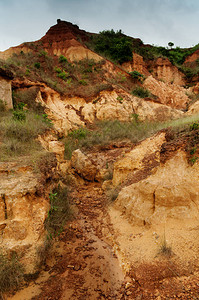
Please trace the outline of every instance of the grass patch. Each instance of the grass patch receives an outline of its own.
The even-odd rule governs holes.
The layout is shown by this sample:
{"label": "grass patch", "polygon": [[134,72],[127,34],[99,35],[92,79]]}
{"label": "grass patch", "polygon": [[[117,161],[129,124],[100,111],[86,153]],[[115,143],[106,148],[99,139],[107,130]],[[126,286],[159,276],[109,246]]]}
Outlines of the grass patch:
{"label": "grass patch", "polygon": [[199,115],[190,116],[182,118],[175,120],[164,122],[151,122],[147,121],[141,122],[138,115],[132,114],[132,122],[122,122],[117,120],[111,121],[103,121],[97,122],[89,129],[85,128],[81,128],[71,131],[67,137],[62,140],[65,144],[65,158],[70,159],[73,151],[79,148],[85,151],[90,149],[95,146],[104,146],[116,141],[127,139],[131,141],[132,143],[136,143],[152,135],[160,130],[170,127],[175,135],[184,130],[190,130],[190,125],[196,123],[199,119]]}
{"label": "grass patch", "polygon": [[41,104],[42,103],[37,103],[35,100],[37,95],[39,91],[39,88],[37,87],[32,87],[21,90],[14,90],[13,93],[13,101],[14,107],[18,107],[16,106],[20,103],[24,103],[29,110],[33,111],[37,114],[44,114],[44,109]]}
{"label": "grass patch", "polygon": [[158,252],[159,255],[163,255],[169,257],[172,255],[172,250],[171,246],[169,246],[166,240],[166,236],[164,231],[164,235],[162,243],[161,242],[160,248]]}
{"label": "grass patch", "polygon": [[44,117],[37,115],[32,112],[24,111],[17,111],[23,113],[24,119],[20,120],[16,118],[16,110],[14,115],[12,112],[5,112],[3,116],[1,116],[0,123],[0,130],[2,142],[0,145],[0,153],[1,161],[9,160],[13,158],[15,159],[18,157],[26,155],[27,156],[34,157],[35,152],[42,152],[43,150],[40,144],[36,139],[38,135],[43,133],[49,128],[50,124],[46,121]]}
{"label": "grass patch", "polygon": [[91,129],[81,128],[75,130],[70,132],[68,136],[64,139],[65,147],[65,158],[70,159],[73,151],[79,148],[85,150],[90,149],[94,146],[98,145],[103,146],[115,141],[123,140],[124,139],[128,139],[135,143],[149,136],[157,130],[158,130],[159,123],[145,122],[140,122],[133,119],[132,122],[121,122],[117,120],[111,121],[106,121],[96,122]]}
{"label": "grass patch", "polygon": [[1,253],[0,254],[0,292],[2,293],[15,290],[16,289],[19,287],[23,279],[23,275],[24,271],[23,268],[17,259],[17,257],[13,255],[11,259],[9,260],[6,256]]}
{"label": "grass patch", "polygon": [[108,200],[110,203],[114,202],[117,198],[119,194],[120,190],[119,187],[115,187],[115,188],[108,189],[106,193]]}
{"label": "grass patch", "polygon": [[45,222],[45,226],[48,232],[48,239],[51,239],[56,236],[60,234],[63,230],[63,228],[66,223],[72,216],[72,212],[70,207],[68,193],[68,187],[62,188],[59,185],[58,188],[54,189],[53,190],[49,195],[50,203],[51,206],[49,212],[48,211],[48,216]]}

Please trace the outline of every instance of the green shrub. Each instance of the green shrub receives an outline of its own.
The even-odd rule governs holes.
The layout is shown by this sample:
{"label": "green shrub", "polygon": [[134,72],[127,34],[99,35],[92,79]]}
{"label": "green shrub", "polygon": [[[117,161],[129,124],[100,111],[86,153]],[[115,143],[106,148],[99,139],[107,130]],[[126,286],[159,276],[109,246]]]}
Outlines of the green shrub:
{"label": "green shrub", "polygon": [[88,130],[85,128],[78,128],[80,129],[76,129],[70,132],[69,135],[71,137],[75,139],[79,139],[78,140],[82,139],[86,137],[88,133]]}
{"label": "green shrub", "polygon": [[66,57],[62,55],[60,55],[59,58],[59,62],[62,63],[67,63],[68,61]]}
{"label": "green shrub", "polygon": [[104,55],[121,64],[127,61],[132,60],[132,43],[130,39],[122,34],[121,30],[120,30],[116,32],[112,29],[112,30],[103,31],[99,33],[100,34],[93,38],[94,48],[95,51]]}
{"label": "green shrub", "polygon": [[39,56],[42,56],[47,57],[47,52],[45,50],[41,50],[39,54]]}
{"label": "green shrub", "polygon": [[63,72],[57,74],[57,77],[62,78],[60,79],[66,80],[67,76],[67,73],[65,71],[61,71]]}
{"label": "green shrub", "polygon": [[1,254],[0,255],[0,292],[2,293],[10,291],[12,291],[20,286],[21,283],[23,279],[23,275],[24,271],[22,266],[21,265],[18,261],[16,256],[13,255],[11,259],[9,260],[5,255]]}
{"label": "green shrub", "polygon": [[29,70],[31,69],[27,68],[25,74],[27,76],[29,76],[31,71]]}
{"label": "green shrub", "polygon": [[61,68],[60,68],[56,66],[54,69],[56,73],[57,71],[58,74],[62,72]]}
{"label": "green shrub", "polygon": [[26,120],[26,115],[24,111],[22,110],[14,110],[13,113],[13,119],[21,122]]}
{"label": "green shrub", "polygon": [[135,116],[136,121],[130,122],[121,122],[117,120],[111,121],[104,121],[96,122],[93,129],[86,129],[82,128],[72,131],[63,141],[65,144],[65,158],[70,159],[73,151],[79,148],[84,150],[89,149],[96,145],[104,146],[114,141],[128,139],[133,142],[137,142],[149,136],[160,128],[160,126],[158,123],[150,122],[139,122],[137,117]]}
{"label": "green shrub", "polygon": [[190,125],[190,130],[195,130],[199,129],[199,122],[195,122]]}
{"label": "green shrub", "polygon": [[129,73],[133,79],[138,79],[136,80],[142,81],[144,79],[144,75],[135,70],[131,72],[129,72]]}
{"label": "green shrub", "polygon": [[37,63],[34,63],[34,67],[38,69],[40,69],[41,64],[39,62],[35,62]]}
{"label": "green shrub", "polygon": [[79,82],[80,84],[85,86],[89,84],[84,80],[79,80]]}
{"label": "green shrub", "polygon": [[123,97],[119,96],[118,95],[117,99],[122,105],[123,102]]}
{"label": "green shrub", "polygon": [[134,89],[133,88],[132,94],[135,96],[142,98],[146,98],[151,96],[150,92],[146,89],[142,87],[139,86],[137,87]]}
{"label": "green shrub", "polygon": [[194,156],[190,158],[190,161],[193,166],[198,159],[198,157]]}
{"label": "green shrub", "polygon": [[68,190],[67,188],[63,188],[59,187],[55,189],[49,194],[50,204],[50,209],[48,213],[48,216],[45,222],[45,226],[48,232],[48,237],[51,238],[55,237],[55,236],[60,234],[63,229],[63,227],[67,221],[71,218],[72,214],[72,213],[69,202]]}

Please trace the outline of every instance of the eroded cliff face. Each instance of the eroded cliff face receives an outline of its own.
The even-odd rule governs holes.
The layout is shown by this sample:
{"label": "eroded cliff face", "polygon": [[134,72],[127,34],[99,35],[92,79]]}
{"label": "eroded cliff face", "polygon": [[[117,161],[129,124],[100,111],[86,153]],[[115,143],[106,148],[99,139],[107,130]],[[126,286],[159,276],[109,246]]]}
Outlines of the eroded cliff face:
{"label": "eroded cliff face", "polygon": [[190,164],[191,159],[187,157],[190,151],[186,151],[191,147],[186,144],[194,140],[194,136],[189,137],[188,135],[178,140],[173,139],[170,143],[165,135],[166,131],[158,133],[154,136],[143,141],[120,159],[114,163],[112,184],[116,187],[120,187],[120,192],[114,206],[121,211],[130,222],[143,226],[143,224],[158,224],[166,222],[170,219],[186,220],[184,219],[194,220],[197,222],[199,210],[199,192],[197,183],[199,174],[199,163]]}
{"label": "eroded cliff face", "polygon": [[133,53],[133,58],[131,62],[127,62],[122,64],[122,66],[127,72],[131,72],[136,70],[137,71],[142,74],[149,77],[150,73],[147,68],[147,64],[144,61],[143,57],[140,55],[136,53]]}
{"label": "eroded cliff face", "polygon": [[13,108],[12,97],[11,80],[7,78],[3,77],[0,74],[0,100],[1,100],[5,103],[6,107],[6,109],[11,109]]}
{"label": "eroded cliff face", "polygon": [[[27,273],[32,273],[36,272],[41,260],[40,254],[45,247],[46,237],[46,231],[44,227],[44,223],[49,209],[49,198],[48,200],[49,185],[45,184],[47,179],[51,180],[55,174],[56,163],[55,161],[49,166],[48,171],[45,167],[45,172],[41,173],[36,173],[32,166],[26,164],[23,160],[16,162],[0,162],[0,182],[1,180],[0,192],[0,248],[10,255],[17,254],[20,260],[23,264]],[[40,167],[42,170],[42,163]]]}
{"label": "eroded cliff face", "polygon": [[164,164],[162,164],[154,170],[152,175],[149,176],[145,179],[130,185],[121,191],[115,204],[115,207],[119,208],[132,223],[141,225],[155,223],[157,224],[166,222],[168,218],[181,220],[190,219],[198,220],[199,206],[199,192],[197,184],[199,173],[198,165],[197,164],[193,167],[188,164],[186,154],[180,150],[178,153]]}
{"label": "eroded cliff face", "polygon": [[[35,101],[43,106],[48,116],[52,121],[56,130],[60,135],[67,134],[70,130],[85,126],[88,123],[92,123],[97,120],[113,120],[117,119],[121,121],[131,121],[135,114],[139,116],[139,120],[144,121],[144,120],[155,121],[164,121],[170,119],[175,119],[183,116],[183,112],[178,109],[173,108],[168,105],[156,102],[150,99],[145,100],[134,96],[130,94],[123,89],[116,86],[111,91],[107,90],[102,91],[88,100],[82,97],[72,97],[61,95],[57,92],[43,84],[35,83],[28,81],[15,81],[15,87],[18,85],[19,90],[24,88],[34,87],[34,86],[39,88]],[[181,99],[182,107],[187,99],[187,96]],[[166,96],[165,86],[162,88]],[[179,90],[180,95],[183,96],[182,90]],[[180,97],[176,97],[176,103]],[[176,91],[175,95],[179,96]],[[150,81],[148,81],[151,88]]]}
{"label": "eroded cliff face", "polygon": [[153,76],[149,76],[144,82],[144,87],[146,87],[150,92],[158,97],[157,101],[165,105],[178,109],[186,109],[187,105],[190,101],[190,100],[186,94],[187,90],[184,88],[180,86],[175,84],[171,84],[156,80]]}
{"label": "eroded cliff face", "polygon": [[159,80],[160,80],[166,83],[170,83],[182,86],[186,84],[185,83],[184,74],[178,70],[178,68],[171,63],[168,58],[158,58],[158,59],[154,61],[150,67],[149,67],[152,72],[152,75]]}

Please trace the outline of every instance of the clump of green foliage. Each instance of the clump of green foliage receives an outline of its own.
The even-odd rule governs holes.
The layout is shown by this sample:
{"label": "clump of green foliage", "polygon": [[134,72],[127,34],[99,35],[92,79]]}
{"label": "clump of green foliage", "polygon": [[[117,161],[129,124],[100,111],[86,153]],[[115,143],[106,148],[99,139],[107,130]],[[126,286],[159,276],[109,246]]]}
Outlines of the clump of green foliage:
{"label": "clump of green foliage", "polygon": [[67,58],[63,55],[60,55],[59,58],[59,62],[62,63],[68,63],[68,62]]}
{"label": "clump of green foliage", "polygon": [[62,188],[59,185],[58,188],[54,189],[53,190],[49,195],[50,205],[50,210],[49,210],[47,218],[45,222],[45,226],[48,232],[48,239],[51,239],[62,232],[63,228],[66,223],[72,216],[72,211],[70,206],[68,192],[68,187]]}
{"label": "clump of green foliage", "polygon": [[39,62],[35,62],[34,64],[35,68],[40,69],[41,64]]}
{"label": "clump of green foliage", "polygon": [[93,38],[92,42],[94,45],[94,50],[108,58],[112,59],[112,60],[121,64],[127,61],[132,60],[132,43],[130,39],[124,35],[122,34],[121,30],[120,30],[116,32],[112,29],[113,30],[108,30],[100,32],[99,35],[97,35]]}
{"label": "clump of green foliage", "polygon": [[142,98],[146,98],[151,96],[151,94],[147,89],[140,86],[137,86],[137,87],[133,89],[132,94],[135,96]]}
{"label": "clump of green foliage", "polygon": [[8,259],[7,256],[6,256],[1,253],[0,254],[0,294],[5,292],[12,291],[15,289],[19,288],[20,285],[23,280],[23,277],[24,271],[22,266],[15,255],[13,255],[11,259]]}
{"label": "clump of green foliage", "polygon": [[133,79],[136,79],[142,82],[144,78],[144,75],[139,72],[135,70],[131,72],[129,72],[129,73]]}

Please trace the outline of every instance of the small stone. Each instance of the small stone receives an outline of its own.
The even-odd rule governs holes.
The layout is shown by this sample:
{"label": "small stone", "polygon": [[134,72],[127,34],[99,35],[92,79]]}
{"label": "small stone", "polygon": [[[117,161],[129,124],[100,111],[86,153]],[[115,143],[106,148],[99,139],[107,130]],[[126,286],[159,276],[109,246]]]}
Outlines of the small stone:
{"label": "small stone", "polygon": [[127,291],[126,294],[128,296],[129,296],[133,293],[131,291]]}
{"label": "small stone", "polygon": [[125,286],[126,289],[128,289],[131,285],[130,281],[129,283],[128,281]]}

